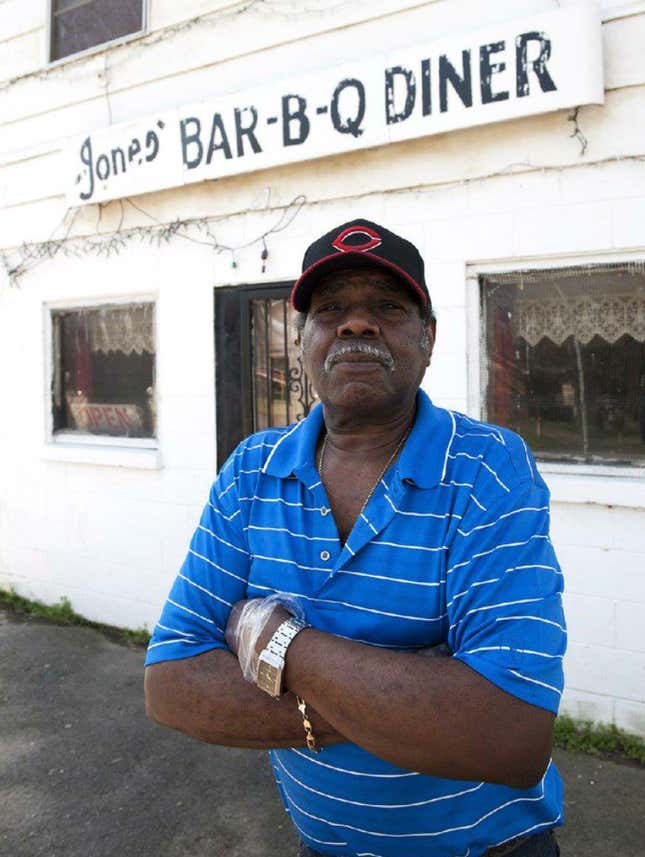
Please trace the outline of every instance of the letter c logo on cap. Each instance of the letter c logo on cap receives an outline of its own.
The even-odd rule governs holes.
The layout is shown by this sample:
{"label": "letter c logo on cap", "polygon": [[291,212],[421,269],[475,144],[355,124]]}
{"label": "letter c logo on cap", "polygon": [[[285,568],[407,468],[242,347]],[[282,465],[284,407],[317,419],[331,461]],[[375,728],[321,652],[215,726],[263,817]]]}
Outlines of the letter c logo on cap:
{"label": "letter c logo on cap", "polygon": [[[382,242],[380,236],[372,229],[366,226],[352,226],[342,231],[332,242],[332,246],[340,252],[366,252],[379,246]],[[360,236],[363,237],[362,244],[360,240],[355,240],[350,243],[347,242]]]}

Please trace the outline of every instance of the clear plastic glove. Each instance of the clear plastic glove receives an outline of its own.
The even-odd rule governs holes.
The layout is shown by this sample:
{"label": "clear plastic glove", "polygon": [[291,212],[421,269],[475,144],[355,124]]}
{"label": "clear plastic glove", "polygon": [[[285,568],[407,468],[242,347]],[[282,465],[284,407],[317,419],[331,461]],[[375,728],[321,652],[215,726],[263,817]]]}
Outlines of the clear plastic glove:
{"label": "clear plastic glove", "polygon": [[297,618],[304,619],[304,612],[299,602],[292,596],[281,593],[276,593],[268,597],[252,599],[240,602],[233,607],[226,627],[225,638],[228,646],[237,656],[243,676],[250,683],[257,684],[258,664],[261,649],[257,642],[277,608]]}

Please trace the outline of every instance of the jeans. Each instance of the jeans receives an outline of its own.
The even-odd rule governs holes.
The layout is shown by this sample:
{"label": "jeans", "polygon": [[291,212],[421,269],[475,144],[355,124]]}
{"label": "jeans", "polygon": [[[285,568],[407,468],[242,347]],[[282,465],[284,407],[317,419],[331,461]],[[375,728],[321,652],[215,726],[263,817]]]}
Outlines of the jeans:
{"label": "jeans", "polygon": [[[515,849],[509,853],[508,857],[560,857],[560,849],[558,845],[553,831],[550,829],[534,835],[522,843]],[[298,857],[327,857],[311,849],[301,841],[298,853]]]}

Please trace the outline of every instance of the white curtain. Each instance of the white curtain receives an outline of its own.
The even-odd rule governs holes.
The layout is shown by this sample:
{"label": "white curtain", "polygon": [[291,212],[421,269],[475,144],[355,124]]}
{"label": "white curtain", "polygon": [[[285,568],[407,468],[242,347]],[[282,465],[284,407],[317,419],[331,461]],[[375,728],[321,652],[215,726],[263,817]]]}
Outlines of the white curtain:
{"label": "white curtain", "polygon": [[645,297],[633,296],[581,295],[570,298],[545,299],[517,299],[511,323],[514,336],[523,338],[533,347],[542,339],[547,338],[557,345],[561,345],[572,334],[581,344],[586,344],[595,336],[599,336],[609,343],[614,343],[626,334],[641,342],[645,340]]}
{"label": "white curtain", "polygon": [[93,309],[85,315],[86,334],[91,352],[101,352],[120,351],[126,354],[147,352],[151,354],[155,354],[153,318],[154,306],[151,302],[142,305],[114,306]]}

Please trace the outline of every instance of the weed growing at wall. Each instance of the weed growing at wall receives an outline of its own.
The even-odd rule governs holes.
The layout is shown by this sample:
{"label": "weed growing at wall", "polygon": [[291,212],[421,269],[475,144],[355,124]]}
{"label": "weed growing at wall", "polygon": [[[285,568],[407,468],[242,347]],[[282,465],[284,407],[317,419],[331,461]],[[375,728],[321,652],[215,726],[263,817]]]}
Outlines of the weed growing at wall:
{"label": "weed growing at wall", "polygon": [[613,725],[594,724],[590,721],[577,721],[567,715],[562,715],[556,718],[554,740],[554,746],[567,750],[585,753],[598,756],[623,757],[640,763],[645,766],[645,740],[637,736],[627,733]]}
{"label": "weed growing at wall", "polygon": [[107,634],[111,638],[130,644],[141,646],[146,646],[150,639],[150,633],[145,629],[129,630],[91,621],[75,612],[69,599],[63,596],[57,604],[49,605],[39,601],[26,599],[13,591],[0,588],[0,605],[7,607],[17,614],[26,614],[41,617],[55,624],[68,626],[73,625],[89,627]]}

